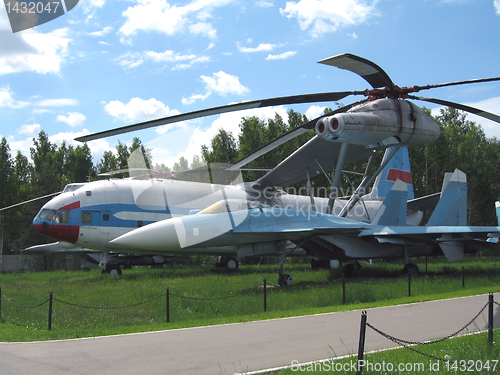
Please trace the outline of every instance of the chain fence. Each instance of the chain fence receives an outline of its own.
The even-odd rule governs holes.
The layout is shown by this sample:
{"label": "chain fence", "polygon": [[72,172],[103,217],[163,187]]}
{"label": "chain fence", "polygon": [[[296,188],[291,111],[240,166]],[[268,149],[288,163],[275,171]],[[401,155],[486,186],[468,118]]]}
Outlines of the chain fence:
{"label": "chain fence", "polygon": [[[488,316],[488,340],[491,345],[493,342],[493,327],[494,329],[493,307],[495,304],[500,306],[500,304],[493,299],[493,293],[489,293],[489,299],[474,317],[462,327],[451,334],[441,338],[433,340],[421,341],[423,342],[402,339],[391,335],[375,327],[371,324],[367,322],[366,315],[366,311],[363,311],[362,316],[360,334],[360,342],[358,354],[358,363],[363,357],[365,339],[365,326],[369,327],[375,332],[398,345],[403,347],[409,350],[432,359],[448,363],[450,362],[450,358],[442,358],[416,349],[415,346],[421,346],[439,343],[450,339],[458,335],[470,327],[481,315],[489,307]],[[361,375],[362,371],[362,367],[358,367],[358,374]]]}

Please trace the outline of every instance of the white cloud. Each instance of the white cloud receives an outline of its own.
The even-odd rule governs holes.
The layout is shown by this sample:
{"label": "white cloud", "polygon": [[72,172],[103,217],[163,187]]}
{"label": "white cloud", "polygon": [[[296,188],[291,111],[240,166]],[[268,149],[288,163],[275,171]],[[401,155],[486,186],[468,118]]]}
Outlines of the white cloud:
{"label": "white cloud", "polygon": [[305,113],[306,117],[310,120],[314,119],[324,114],[324,109],[325,111],[326,106],[321,106],[313,105],[308,108],[308,109]]}
{"label": "white cloud", "polygon": [[229,94],[243,94],[250,91],[249,89],[241,84],[237,76],[230,75],[222,71],[217,72],[219,73],[214,73],[212,77],[204,76],[200,77],[205,84],[205,94],[194,94],[187,98],[183,98],[182,101],[183,104],[191,104],[198,100],[203,100],[210,96],[212,93],[216,93],[222,96]]}
{"label": "white cloud", "polygon": [[78,112],[68,112],[66,116],[62,115],[58,115],[56,119],[59,122],[64,122],[68,124],[68,125],[72,127],[84,125],[83,124],[86,118],[86,116]]}
{"label": "white cloud", "polygon": [[273,44],[260,43],[258,47],[251,48],[247,47],[241,47],[238,42],[238,48],[240,52],[247,53],[252,53],[266,51],[272,51],[275,47],[276,49],[277,45]]}
{"label": "white cloud", "polygon": [[87,13],[96,8],[102,8],[105,2],[105,0],[84,0],[79,2],[80,6],[82,7],[85,13]]}
{"label": "white cloud", "polygon": [[163,52],[146,51],[142,52],[126,53],[116,58],[115,61],[118,61],[119,65],[125,68],[129,69],[137,67],[143,64],[145,60],[148,60],[159,63],[177,63],[171,70],[176,70],[189,68],[194,64],[202,63],[210,61],[210,57],[193,55],[194,54],[188,55],[177,53],[171,50],[167,50]]}
{"label": "white cloud", "polygon": [[238,77],[233,75],[230,75],[222,71],[218,71],[220,72],[214,73],[212,77],[202,76],[201,77],[206,86],[207,92],[215,92],[220,95],[224,96],[230,93],[233,94],[242,94],[250,91],[249,89],[241,84]]}
{"label": "white cloud", "polygon": [[25,107],[29,105],[29,103],[27,102],[20,101],[14,100],[10,91],[10,87],[8,86],[3,86],[5,87],[0,88],[0,107],[7,107],[15,109]]}
{"label": "white cloud", "polygon": [[355,25],[365,22],[371,16],[379,14],[375,7],[378,0],[337,0],[333,5],[331,0],[301,0],[298,2],[287,2],[285,8],[280,10],[281,14],[289,18],[297,18],[299,22],[300,26],[303,30],[310,29],[310,32],[314,37],[328,32],[334,32],[343,27]]}
{"label": "white cloud", "polygon": [[211,93],[209,92],[205,94],[194,94],[187,98],[182,97],[182,104],[186,105],[193,104],[195,101],[200,100],[205,100]]}
{"label": "white cloud", "polygon": [[126,37],[132,36],[138,31],[155,31],[171,35],[184,32],[186,30],[196,34],[201,34],[215,39],[216,31],[212,25],[204,22],[197,26],[199,20],[204,21],[211,17],[211,11],[215,8],[223,6],[231,2],[233,0],[195,0],[184,6],[172,5],[165,1],[159,0],[138,0],[138,4],[125,10],[122,14],[126,20],[118,32]]}
{"label": "white cloud", "polygon": [[153,98],[146,100],[144,100],[137,97],[132,99],[126,104],[125,104],[118,100],[107,103],[104,108],[109,115],[128,123],[140,122],[168,116],[173,114],[177,114],[177,111],[170,111],[169,107],[164,105],[163,103]]}
{"label": "white cloud", "polygon": [[212,27],[213,26],[209,23],[200,22],[189,26],[189,29],[192,34],[205,36],[211,38],[209,39],[214,39],[217,37],[216,32],[216,30]]}
{"label": "white cloud", "polygon": [[66,98],[62,98],[60,99],[51,99],[41,100],[35,103],[34,105],[41,107],[52,107],[69,106],[73,106],[78,105],[78,101],[74,99]]}
{"label": "white cloud", "polygon": [[52,31],[53,32],[42,34],[32,30],[27,30],[21,33],[17,33],[13,34],[3,33],[0,39],[0,75],[21,72],[52,73],[57,74],[60,70],[68,53],[67,47],[71,39],[67,37],[69,33],[69,29],[65,28]]}
{"label": "white cloud", "polygon": [[257,7],[264,8],[270,8],[274,6],[274,4],[272,2],[263,0],[260,0],[255,3],[255,4]]}
{"label": "white cloud", "polygon": [[37,123],[32,123],[34,124],[23,124],[17,131],[19,134],[36,135],[40,132],[41,128],[41,125]]}
{"label": "white cloud", "polygon": [[269,54],[266,59],[267,60],[281,60],[286,59],[290,57],[295,55],[298,52],[296,51],[289,51],[284,53],[276,55]]}
{"label": "white cloud", "polygon": [[499,15],[500,15],[500,0],[494,0],[494,6],[496,10],[496,14]]}
{"label": "white cloud", "polygon": [[87,35],[89,35],[95,37],[101,37],[109,33],[113,30],[113,27],[109,26],[105,26],[101,31],[92,32]]}

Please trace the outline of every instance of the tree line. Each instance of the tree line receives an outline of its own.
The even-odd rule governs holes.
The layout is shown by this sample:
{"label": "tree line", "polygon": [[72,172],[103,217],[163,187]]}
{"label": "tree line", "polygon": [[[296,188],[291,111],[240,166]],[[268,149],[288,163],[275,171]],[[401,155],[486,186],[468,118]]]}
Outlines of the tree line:
{"label": "tree line", "polygon": [[[13,156],[6,138],[2,138],[0,144],[0,207],[5,207],[62,190],[65,184],[97,180],[99,173],[125,169],[139,156],[146,168],[178,172],[210,166],[216,163],[233,163],[283,134],[309,121],[305,115],[289,109],[287,122],[277,114],[266,122],[256,117],[243,117],[239,125],[240,131],[237,137],[221,128],[209,145],[203,145],[200,150],[201,156],[195,156],[191,162],[182,156],[171,168],[162,164],[153,165],[152,150],[142,144],[140,138],[134,138],[131,146],[117,141],[116,153],[107,150],[95,165],[87,143],[75,147],[64,142],[59,146],[50,142],[48,135],[41,131],[30,149],[30,160],[19,151]],[[488,138],[480,125],[468,120],[466,114],[453,108],[444,108],[434,119],[441,128],[441,136],[436,142],[409,148],[415,197],[420,197],[440,191],[445,172],[453,172],[456,167],[468,175],[468,221],[470,225],[497,225],[494,203],[500,196],[500,141],[495,138]],[[3,236],[3,253],[50,241],[34,232],[31,225],[34,217],[48,198],[3,211],[0,215],[0,229]],[[253,168],[272,168],[314,136],[314,132],[306,132],[246,165]],[[360,177],[346,175],[342,182],[344,191],[352,190],[360,181]],[[244,181],[252,181],[262,176],[263,172],[246,170],[243,174]],[[208,182],[207,175],[200,177],[196,174],[184,175],[180,172],[173,177]],[[364,172],[367,160],[347,166],[350,171]],[[329,186],[328,178],[320,175],[313,181],[316,186]],[[298,183],[295,187],[299,188],[306,183]]]}

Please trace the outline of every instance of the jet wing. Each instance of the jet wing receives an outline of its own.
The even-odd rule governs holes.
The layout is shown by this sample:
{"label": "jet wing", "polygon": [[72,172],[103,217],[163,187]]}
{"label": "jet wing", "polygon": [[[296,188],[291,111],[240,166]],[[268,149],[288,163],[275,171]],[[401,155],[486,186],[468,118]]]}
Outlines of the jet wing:
{"label": "jet wing", "polygon": [[[322,173],[322,168],[326,173],[336,168],[341,146],[341,143],[326,141],[316,136],[279,164],[273,169],[255,182],[261,188],[277,186],[284,187],[306,179],[306,170],[311,178],[316,176]],[[345,164],[347,164],[372,156],[374,149],[368,149],[364,146],[351,144],[348,147]]]}

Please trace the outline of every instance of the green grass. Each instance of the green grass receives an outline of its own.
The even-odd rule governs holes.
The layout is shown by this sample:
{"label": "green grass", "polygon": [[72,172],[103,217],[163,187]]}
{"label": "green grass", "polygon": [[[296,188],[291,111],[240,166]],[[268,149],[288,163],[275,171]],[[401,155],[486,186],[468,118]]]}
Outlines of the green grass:
{"label": "green grass", "polygon": [[[495,341],[492,346],[488,342],[487,333],[482,333],[455,338],[439,343],[415,346],[411,348],[434,357],[449,360],[448,362],[426,356],[406,348],[393,349],[365,355],[363,359],[365,365],[362,372],[365,375],[377,375],[401,373],[406,374],[459,374],[482,373],[496,374],[500,373],[500,346]],[[324,362],[320,362],[304,364],[294,364],[294,367],[277,372],[278,375],[306,374],[324,375],[333,373],[356,374],[357,354],[351,357],[338,359],[333,358]],[[500,330],[496,329],[494,333],[498,338]]]}
{"label": "green grass", "polygon": [[[400,275],[402,264],[381,262],[363,266],[359,279],[346,281],[346,305],[342,304],[341,270],[328,270],[312,271],[308,263],[296,261],[285,266],[285,271],[293,274],[294,286],[290,288],[281,288],[271,285],[267,289],[267,312],[263,311],[263,279],[267,280],[268,286],[277,282],[277,265],[244,265],[236,272],[229,272],[206,265],[174,265],[163,268],[137,267],[132,270],[125,270],[121,277],[103,276],[98,268],[89,272],[77,271],[31,272],[0,275],[2,294],[16,304],[22,306],[34,306],[47,300],[51,291],[55,299],[79,305],[94,307],[116,307],[133,305],[162,296],[146,303],[126,308],[101,310],[76,307],[54,300],[53,305],[52,330],[48,331],[48,304],[32,309],[18,308],[2,298],[1,310],[0,341],[26,341],[86,337],[248,321],[366,308],[494,292],[500,291],[500,257],[468,257],[463,262],[450,264],[440,259],[429,261],[427,275],[425,275],[425,263],[419,263],[421,277],[412,280],[412,296],[408,298],[408,280]],[[170,290],[170,323],[166,323],[166,287]],[[463,264],[466,270],[465,288],[462,287],[461,268]],[[215,300],[197,300],[192,298],[206,299],[223,298]]]}

